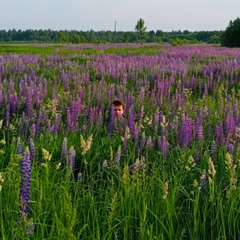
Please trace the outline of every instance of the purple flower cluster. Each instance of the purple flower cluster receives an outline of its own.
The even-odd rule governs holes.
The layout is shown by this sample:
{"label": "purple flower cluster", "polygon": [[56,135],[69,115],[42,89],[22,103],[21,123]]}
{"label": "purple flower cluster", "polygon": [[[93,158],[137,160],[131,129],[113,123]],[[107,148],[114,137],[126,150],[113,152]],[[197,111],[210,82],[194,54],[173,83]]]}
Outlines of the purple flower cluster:
{"label": "purple flower cluster", "polygon": [[34,142],[32,138],[33,137],[30,137],[30,141],[29,145],[30,151],[31,159],[34,159],[36,155],[36,150]]}
{"label": "purple flower cluster", "polygon": [[[184,148],[188,148],[193,141],[203,141],[215,130],[213,138],[217,145],[224,145],[230,151],[235,150],[240,141],[240,136],[236,137],[236,128],[240,127],[239,118],[239,107],[236,98],[235,86],[239,78],[240,63],[239,59],[240,53],[239,49],[229,49],[220,47],[204,46],[179,46],[175,47],[167,46],[162,54],[149,56],[106,54],[86,56],[81,54],[81,58],[86,59],[86,64],[78,64],[74,61],[70,61],[72,56],[63,56],[59,54],[51,54],[43,57],[28,54],[18,55],[7,54],[1,57],[1,74],[0,105],[3,109],[5,127],[10,129],[13,125],[17,131],[23,138],[35,137],[42,133],[50,132],[56,135],[76,131],[85,131],[95,126],[101,127],[106,125],[105,117],[106,111],[110,106],[112,99],[117,98],[123,99],[126,103],[127,123],[134,140],[137,151],[142,151],[151,146],[158,146],[159,151],[166,155],[170,134],[176,135],[176,142],[172,145],[179,144]],[[108,135],[112,134],[114,127],[114,118],[111,112],[108,124]],[[91,46],[98,49],[104,49],[111,46],[116,47],[126,47],[127,44],[113,45],[107,45]],[[45,73],[38,75],[39,69],[48,69],[53,72],[54,76],[50,78]],[[198,96],[197,103],[189,107],[188,100],[193,96]],[[144,107],[146,109],[150,120],[144,127]],[[211,126],[205,126],[205,119],[211,117],[217,121],[212,121]],[[173,122],[184,111],[184,116],[180,122]],[[76,49],[82,48],[86,46],[66,46],[67,49]],[[123,151],[126,152],[128,139],[125,137]],[[217,105],[211,105],[209,101],[205,101],[209,96]],[[35,156],[31,142],[30,149],[31,157]],[[167,114],[168,122],[163,121],[163,114]],[[196,119],[195,114],[197,107],[201,106]],[[67,150],[66,149],[63,158],[66,159]],[[218,107],[217,116],[213,114]],[[135,111],[139,114],[136,120]],[[28,68],[35,65],[34,69]],[[52,105],[54,99],[56,105]],[[201,104],[198,100],[203,100]],[[154,141],[159,141],[156,145]]]}
{"label": "purple flower cluster", "polygon": [[159,137],[158,142],[158,149],[162,154],[162,155],[164,159],[167,155],[168,147],[169,147],[169,143],[164,135],[163,137]]}
{"label": "purple flower cluster", "polygon": [[215,141],[214,140],[211,144],[210,149],[210,155],[212,159],[215,159],[217,150],[217,145]]}
{"label": "purple flower cluster", "polygon": [[115,123],[114,122],[114,109],[112,105],[111,109],[108,123],[108,134],[111,136],[113,132]]}
{"label": "purple flower cluster", "polygon": [[18,138],[17,143],[17,152],[15,152],[19,155],[22,155],[22,144],[20,138]]}
{"label": "purple flower cluster", "polygon": [[206,187],[207,175],[205,169],[202,173],[201,177],[200,178],[200,189],[201,193],[205,193],[206,191]]}
{"label": "purple flower cluster", "polygon": [[25,217],[30,211],[29,203],[30,199],[30,193],[31,175],[31,160],[30,153],[28,149],[26,149],[23,154],[21,161],[21,170],[22,178],[21,182],[19,198],[20,204],[20,217]]}
{"label": "purple flower cluster", "polygon": [[129,166],[129,169],[132,174],[133,172],[139,170],[143,170],[146,166],[145,160],[144,157],[140,157],[142,158],[136,160],[134,163]]}
{"label": "purple flower cluster", "polygon": [[68,154],[68,166],[73,170],[75,167],[75,159],[76,153],[73,147],[74,146],[70,147]]}
{"label": "purple flower cluster", "polygon": [[116,165],[119,165],[120,164],[121,156],[121,148],[119,147],[118,151],[117,149],[116,158]]}
{"label": "purple flower cluster", "polygon": [[128,126],[130,130],[131,133],[134,134],[135,125],[134,120],[135,116],[134,111],[134,107],[132,104],[129,108],[129,113],[128,122]]}
{"label": "purple flower cluster", "polygon": [[182,120],[182,122],[180,130],[180,142],[182,147],[184,148],[188,147],[191,143],[193,139],[193,126],[194,122],[191,118],[185,117]]}
{"label": "purple flower cluster", "polygon": [[198,117],[196,121],[196,140],[198,140],[199,141],[204,139],[203,125],[202,120],[202,109],[200,109],[198,115]]}
{"label": "purple flower cluster", "polygon": [[66,163],[67,161],[67,138],[64,138],[63,142],[62,143],[61,158],[62,163]]}

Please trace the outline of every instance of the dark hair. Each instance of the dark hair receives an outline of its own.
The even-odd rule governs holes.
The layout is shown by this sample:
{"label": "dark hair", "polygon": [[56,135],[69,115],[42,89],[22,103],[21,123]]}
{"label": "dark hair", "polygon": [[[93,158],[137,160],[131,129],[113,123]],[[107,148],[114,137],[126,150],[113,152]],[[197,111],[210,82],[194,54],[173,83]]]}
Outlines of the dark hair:
{"label": "dark hair", "polygon": [[112,105],[117,106],[121,106],[119,105],[123,106],[123,109],[125,109],[125,105],[123,101],[118,99],[114,100],[114,102],[113,100]]}

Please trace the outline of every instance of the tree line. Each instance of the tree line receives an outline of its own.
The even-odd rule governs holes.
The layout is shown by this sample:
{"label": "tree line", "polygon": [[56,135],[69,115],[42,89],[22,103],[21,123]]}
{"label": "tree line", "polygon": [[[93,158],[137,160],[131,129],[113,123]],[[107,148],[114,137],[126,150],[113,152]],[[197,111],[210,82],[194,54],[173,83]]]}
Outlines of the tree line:
{"label": "tree line", "polygon": [[98,31],[90,30],[86,31],[68,30],[60,30],[60,31],[48,29],[49,30],[36,30],[32,29],[22,30],[10,29],[12,30],[0,30],[0,42],[3,43],[26,42],[27,43],[67,43],[77,44],[82,43],[124,43],[149,42],[170,43],[174,44],[189,43],[199,43],[220,44],[223,31],[197,31],[191,32],[187,30],[182,31],[178,30],[178,31],[165,32],[161,30],[153,31],[145,31],[143,40],[136,31]]}
{"label": "tree line", "polygon": [[193,43],[199,43],[220,44],[227,47],[240,47],[240,19],[238,18],[233,21],[231,21],[225,31],[199,31],[191,32],[187,30],[181,31],[162,32],[162,30],[152,31],[147,31],[144,20],[140,18],[135,27],[135,31],[94,31],[95,30],[85,31],[70,30],[58,31],[49,29],[47,30],[34,30],[30,29],[23,31],[14,29],[6,31],[7,30],[0,30],[0,42],[5,42],[9,43],[14,42],[31,42],[62,43],[71,43],[75,44],[84,43],[118,43],[153,42],[160,42],[170,43],[173,45],[177,45]]}

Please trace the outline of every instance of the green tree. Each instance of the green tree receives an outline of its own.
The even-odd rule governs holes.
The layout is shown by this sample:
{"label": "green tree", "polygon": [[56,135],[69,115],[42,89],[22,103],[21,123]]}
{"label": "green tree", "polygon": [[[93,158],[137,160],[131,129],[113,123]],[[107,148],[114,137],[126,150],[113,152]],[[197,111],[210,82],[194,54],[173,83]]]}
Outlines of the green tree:
{"label": "green tree", "polygon": [[75,32],[72,36],[71,41],[73,44],[79,44],[80,42],[80,36],[77,34]]}
{"label": "green tree", "polygon": [[67,43],[69,40],[69,34],[65,32],[61,31],[58,33],[58,38],[60,43]]}
{"label": "green tree", "polygon": [[207,41],[208,44],[219,44],[220,42],[220,37],[215,34],[211,36]]}
{"label": "green tree", "polygon": [[240,18],[238,18],[235,20],[230,22],[228,26],[224,32],[223,33],[221,37],[221,45],[227,47],[240,47]]}
{"label": "green tree", "polygon": [[80,37],[80,43],[87,43],[87,39],[82,35]]}
{"label": "green tree", "polygon": [[127,43],[129,42],[129,35],[126,31],[124,34],[124,42]]}
{"label": "green tree", "polygon": [[89,39],[88,39],[90,43],[92,43],[96,42],[96,38],[94,30],[91,29],[89,33]]}
{"label": "green tree", "polygon": [[156,38],[155,31],[151,30],[151,32],[150,30],[148,34],[149,36],[149,41],[152,42],[156,42]]}
{"label": "green tree", "polygon": [[140,18],[138,21],[136,27],[135,25],[135,30],[136,30],[140,39],[141,45],[142,43],[142,42],[146,34],[147,27],[145,26],[145,22],[144,20]]}

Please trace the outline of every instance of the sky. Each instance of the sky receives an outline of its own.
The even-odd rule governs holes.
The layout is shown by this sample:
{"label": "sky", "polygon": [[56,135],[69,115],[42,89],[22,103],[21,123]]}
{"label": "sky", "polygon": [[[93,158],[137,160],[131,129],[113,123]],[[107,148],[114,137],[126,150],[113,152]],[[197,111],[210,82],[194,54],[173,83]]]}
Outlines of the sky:
{"label": "sky", "polygon": [[176,31],[180,30],[197,31],[225,30],[231,20],[233,21],[240,16],[240,0],[1,0],[0,30],[6,30],[13,29],[20,30],[33,29],[68,30],[87,31],[91,29],[95,31],[133,31],[138,21],[141,17],[145,22],[148,31],[155,30],[161,30],[165,32]]}

